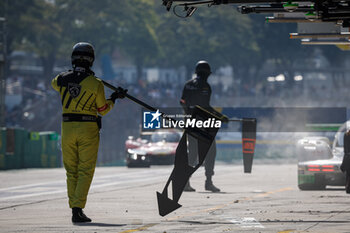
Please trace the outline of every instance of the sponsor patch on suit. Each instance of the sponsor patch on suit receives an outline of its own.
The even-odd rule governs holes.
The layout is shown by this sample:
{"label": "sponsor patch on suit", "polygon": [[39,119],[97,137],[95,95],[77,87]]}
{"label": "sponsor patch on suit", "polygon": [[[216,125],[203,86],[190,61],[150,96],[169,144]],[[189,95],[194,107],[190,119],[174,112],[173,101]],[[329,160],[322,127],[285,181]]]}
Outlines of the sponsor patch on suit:
{"label": "sponsor patch on suit", "polygon": [[74,98],[78,97],[81,91],[81,85],[74,83],[68,83],[68,90],[70,94],[71,97]]}

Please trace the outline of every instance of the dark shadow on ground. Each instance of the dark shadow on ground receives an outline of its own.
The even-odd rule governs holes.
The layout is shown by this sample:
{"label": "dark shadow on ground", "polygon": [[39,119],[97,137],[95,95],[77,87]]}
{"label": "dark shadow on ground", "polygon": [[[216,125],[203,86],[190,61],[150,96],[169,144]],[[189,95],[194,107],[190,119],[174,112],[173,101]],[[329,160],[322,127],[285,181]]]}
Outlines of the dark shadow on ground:
{"label": "dark shadow on ground", "polygon": [[235,192],[218,192],[204,191],[199,191],[201,192],[197,192],[195,193],[204,194],[238,194]]}
{"label": "dark shadow on ground", "polygon": [[332,223],[336,224],[341,223],[350,223],[350,221],[333,221],[327,220],[323,221],[311,220],[269,220],[263,221],[259,220],[260,223]]}
{"label": "dark shadow on ground", "polygon": [[324,190],[327,191],[345,191],[345,188],[338,188],[340,187],[336,188],[328,187]]}
{"label": "dark shadow on ground", "polygon": [[[259,220],[256,222],[263,223],[331,223],[335,224],[344,223],[350,223],[350,221],[318,221],[316,220],[314,221],[310,220],[312,221],[305,220],[307,221],[301,220],[262,220],[264,221]],[[176,222],[179,222],[193,224],[209,225],[214,224],[233,224],[232,222],[226,221],[228,222],[212,221],[193,221],[187,220],[189,221],[184,220],[180,220]],[[254,223],[253,221],[252,223]]]}
{"label": "dark shadow on ground", "polygon": [[74,223],[74,225],[83,226],[91,226],[106,227],[120,227],[128,225],[126,224],[117,224],[101,223],[95,222],[92,222],[88,223]]}
{"label": "dark shadow on ground", "polygon": [[314,189],[306,190],[308,189],[303,190],[299,190],[303,192],[307,192],[314,191],[312,192],[319,191],[345,191],[345,188],[336,188],[328,187],[324,189]]}

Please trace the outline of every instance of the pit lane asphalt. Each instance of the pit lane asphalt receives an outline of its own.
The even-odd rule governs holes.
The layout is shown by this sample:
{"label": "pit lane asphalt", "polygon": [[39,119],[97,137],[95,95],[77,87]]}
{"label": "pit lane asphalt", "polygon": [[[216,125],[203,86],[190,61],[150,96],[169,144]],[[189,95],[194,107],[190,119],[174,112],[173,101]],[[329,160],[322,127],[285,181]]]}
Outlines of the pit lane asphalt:
{"label": "pit lane asphalt", "polygon": [[129,169],[125,167],[111,167],[97,168],[84,213],[93,219],[93,223],[74,225],[70,222],[71,213],[67,203],[64,169],[35,169],[0,171],[0,232],[154,232],[160,233],[195,232],[329,232],[350,232],[350,195],[346,194],[343,187],[332,188],[322,191],[300,191],[297,187],[297,164],[277,165],[254,165],[252,174],[244,174],[242,166],[234,165],[216,165],[214,181],[217,186],[223,190],[219,194],[204,191],[204,168],[199,169],[191,180],[191,185],[198,190],[192,193],[184,192],[180,200],[181,208],[164,217],[158,215],[156,191],[161,192],[172,170],[172,166],[154,166],[150,168],[139,168]]}

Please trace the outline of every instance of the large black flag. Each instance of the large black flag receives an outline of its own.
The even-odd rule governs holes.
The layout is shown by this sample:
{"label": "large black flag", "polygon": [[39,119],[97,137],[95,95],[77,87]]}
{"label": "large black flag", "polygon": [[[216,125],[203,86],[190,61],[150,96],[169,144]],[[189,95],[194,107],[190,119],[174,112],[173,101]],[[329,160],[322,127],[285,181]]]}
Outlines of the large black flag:
{"label": "large black flag", "polygon": [[[185,186],[191,176],[203,163],[211,145],[215,139],[215,137],[219,129],[214,127],[210,128],[202,128],[192,127],[185,130],[177,148],[175,156],[175,161],[173,170],[164,188],[162,193],[157,192],[157,196],[159,213],[162,217],[181,207],[181,206],[178,202],[183,192]],[[194,168],[188,164],[187,135],[191,135],[198,140],[198,163]],[[214,120],[218,120],[215,115],[198,107],[196,107],[192,115],[192,119],[203,120],[211,119]],[[172,188],[172,198],[169,197],[169,188]],[[169,186],[171,182],[171,186]]]}

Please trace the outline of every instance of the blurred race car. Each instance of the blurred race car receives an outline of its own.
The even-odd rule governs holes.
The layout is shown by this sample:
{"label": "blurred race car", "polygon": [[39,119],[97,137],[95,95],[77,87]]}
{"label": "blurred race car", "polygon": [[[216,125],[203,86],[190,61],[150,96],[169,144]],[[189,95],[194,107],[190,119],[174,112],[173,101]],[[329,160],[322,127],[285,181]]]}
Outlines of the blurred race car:
{"label": "blurred race car", "polygon": [[180,140],[182,135],[181,131],[175,130],[159,130],[149,133],[142,133],[140,138],[135,139],[131,137],[125,142],[126,152],[126,163],[128,167],[150,167],[150,165],[169,165],[174,163],[176,149]]}
{"label": "blurred race car", "polygon": [[297,141],[298,167],[298,186],[300,190],[321,190],[325,189],[327,185],[332,186],[344,186],[346,181],[345,174],[341,172],[340,167],[344,155],[343,144],[343,138],[346,127],[346,123],[344,123],[335,135],[333,143],[331,147],[328,137],[306,137]]}

